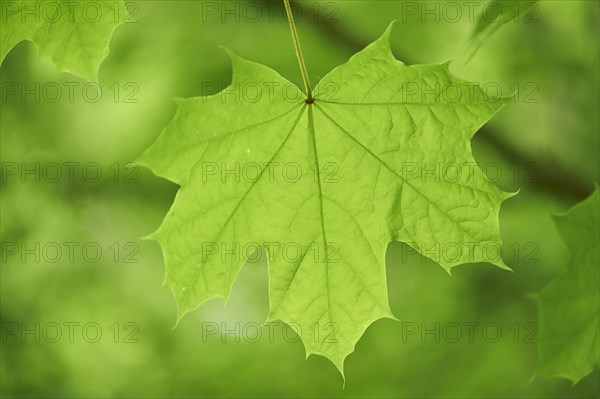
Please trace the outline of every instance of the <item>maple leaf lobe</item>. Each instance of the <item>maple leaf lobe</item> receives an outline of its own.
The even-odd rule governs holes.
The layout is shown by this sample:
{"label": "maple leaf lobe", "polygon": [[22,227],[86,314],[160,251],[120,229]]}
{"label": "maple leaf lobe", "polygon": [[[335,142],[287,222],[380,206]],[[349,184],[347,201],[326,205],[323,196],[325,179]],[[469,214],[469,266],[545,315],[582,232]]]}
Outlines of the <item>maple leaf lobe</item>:
{"label": "maple leaf lobe", "polygon": [[[487,98],[478,86],[469,85],[449,73],[448,64],[407,66],[394,58],[389,42],[391,24],[382,37],[325,76],[314,89],[314,102],[310,103],[298,88],[271,69],[230,54],[234,71],[230,87],[212,96],[180,100],[176,116],[139,160],[156,173],[181,185],[173,205],[153,238],[160,243],[166,263],[166,280],[174,294],[179,308],[179,318],[213,297],[227,298],[246,256],[228,256],[251,243],[264,249],[269,258],[269,321],[280,320],[296,327],[308,353],[326,356],[343,373],[344,361],[369,325],[380,318],[395,318],[389,307],[385,267],[385,250],[391,240],[403,241],[449,270],[456,265],[469,262],[490,262],[507,269],[499,255],[490,260],[485,247],[500,247],[498,214],[501,202],[510,196],[491,184],[475,164],[468,142],[476,131],[509,100]],[[443,85],[460,87],[460,100],[407,98],[406,87],[430,89]],[[280,88],[251,100],[235,101],[240,89],[255,84]],[[449,178],[437,172],[431,177],[426,172],[447,165],[458,165],[463,174]],[[254,179],[242,174],[251,165],[255,170]],[[450,257],[441,248],[462,249]],[[464,165],[471,165],[467,174]]]}

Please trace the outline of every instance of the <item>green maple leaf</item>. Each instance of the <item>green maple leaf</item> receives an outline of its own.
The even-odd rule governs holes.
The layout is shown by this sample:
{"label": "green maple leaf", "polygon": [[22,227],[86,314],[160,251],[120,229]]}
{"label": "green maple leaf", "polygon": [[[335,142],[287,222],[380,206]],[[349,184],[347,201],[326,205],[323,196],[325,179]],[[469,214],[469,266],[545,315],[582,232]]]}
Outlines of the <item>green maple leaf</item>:
{"label": "green maple leaf", "polygon": [[561,376],[577,382],[591,372],[599,363],[600,354],[599,345],[599,324],[600,305],[599,301],[600,281],[599,273],[600,259],[600,194],[597,186],[595,192],[587,199],[574,207],[565,214],[555,217],[555,222],[562,237],[571,253],[571,260],[567,269],[547,286],[538,296],[539,305],[540,332],[538,374],[548,376]]}
{"label": "green maple leaf", "polygon": [[[138,161],[181,187],[160,228],[151,237],[161,243],[166,265],[166,280],[178,302],[179,318],[213,297],[228,298],[233,283],[246,257],[259,245],[269,255],[269,320],[280,320],[296,328],[309,354],[327,356],[343,374],[343,363],[367,327],[379,318],[393,318],[388,302],[384,256],[389,241],[403,241],[440,263],[447,270],[461,263],[487,261],[506,268],[499,256],[489,256],[489,247],[500,247],[498,214],[501,202],[509,196],[489,183],[474,162],[469,142],[475,132],[506,103],[506,99],[487,100],[480,88],[450,75],[448,64],[407,66],[393,58],[389,42],[390,26],[383,36],[324,77],[315,89],[314,102],[275,71],[231,54],[233,73],[231,86],[214,96],[178,100],[177,115]],[[431,91],[435,86],[460,87],[462,97],[457,102],[444,97],[414,95],[415,84]],[[462,165],[459,173],[441,176],[446,165]]]}
{"label": "green maple leaf", "polygon": [[128,15],[122,0],[91,0],[69,1],[29,0],[21,1],[1,0],[2,24],[0,30],[0,65],[10,50],[18,43],[25,40],[34,41],[41,56],[48,56],[61,71],[67,71],[91,81],[97,80],[98,67],[108,54],[108,45],[116,27],[125,21]]}

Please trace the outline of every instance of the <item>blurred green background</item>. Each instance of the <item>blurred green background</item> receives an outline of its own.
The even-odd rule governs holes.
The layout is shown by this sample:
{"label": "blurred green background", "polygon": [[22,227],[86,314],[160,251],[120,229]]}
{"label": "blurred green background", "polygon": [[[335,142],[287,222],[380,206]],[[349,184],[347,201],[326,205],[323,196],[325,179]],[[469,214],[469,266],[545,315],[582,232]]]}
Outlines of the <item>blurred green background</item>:
{"label": "blurred green background", "polygon": [[[176,305],[167,287],[162,285],[163,263],[158,243],[139,239],[156,229],[171,205],[177,186],[129,165],[155,138],[176,112],[173,98],[206,95],[209,83],[228,84],[232,68],[221,44],[247,58],[274,68],[291,81],[302,85],[283,7],[277,2],[136,1],[134,20],[117,28],[99,75],[102,97],[93,103],[81,92],[86,82],[67,73],[58,73],[48,59],[40,59],[33,43],[22,42],[11,51],[0,70],[3,91],[1,106],[1,231],[3,249],[0,280],[2,336],[0,373],[2,397],[146,397],[333,397],[548,398],[599,397],[600,373],[596,370],[574,386],[565,379],[536,377],[537,341],[543,340],[543,331],[537,331],[537,309],[533,295],[565,268],[569,255],[552,222],[551,213],[564,211],[588,195],[599,178],[599,3],[595,1],[540,1],[530,22],[508,23],[487,41],[468,64],[463,55],[474,24],[466,14],[455,20],[408,14],[407,3],[434,8],[436,2],[367,1],[301,1],[302,15],[297,15],[297,25],[309,74],[314,82],[380,35],[392,19],[398,19],[392,38],[395,55],[406,63],[435,63],[453,59],[451,70],[464,79],[501,87],[503,96],[517,89],[520,95],[477,134],[472,144],[476,160],[503,172],[497,186],[508,191],[522,190],[503,205],[500,217],[505,262],[515,270],[513,274],[486,264],[463,265],[450,276],[434,263],[407,253],[404,244],[391,243],[386,257],[391,308],[401,321],[381,320],[370,327],[346,362],[346,385],[333,365],[319,356],[305,359],[303,346],[279,325],[264,329],[257,343],[254,328],[236,341],[235,333],[206,335],[207,325],[233,329],[264,322],[268,308],[266,264],[260,262],[244,266],[227,305],[215,299],[189,315],[174,329]],[[34,167],[76,161],[74,179],[64,177],[55,182],[7,174],[6,165]],[[49,253],[39,259],[7,253],[9,242],[44,248],[78,242],[73,262],[64,255],[55,263]],[[39,99],[6,94],[7,83],[34,87],[37,81],[42,89],[57,84],[64,89],[61,101],[53,102],[43,95]],[[472,338],[452,342],[451,326],[478,323]],[[98,263],[83,258],[80,248],[88,242],[103,250]],[[82,177],[83,166],[91,174],[100,167],[102,177],[91,182]],[[421,335],[423,328],[434,329],[437,323],[443,329],[438,340],[434,334]],[[33,329],[38,322],[40,338],[21,334],[23,327]],[[65,323],[79,323],[70,341]],[[56,323],[62,327],[62,338],[52,341]],[[66,85],[76,85],[73,99],[68,98]],[[248,3],[263,10],[258,20]],[[217,7],[217,13],[207,13],[207,3]],[[420,330],[412,336],[406,330],[416,326]],[[224,16],[225,7],[239,11]],[[487,336],[481,328],[494,325]],[[503,330],[495,340],[495,326]],[[103,333],[95,343],[96,329]]]}

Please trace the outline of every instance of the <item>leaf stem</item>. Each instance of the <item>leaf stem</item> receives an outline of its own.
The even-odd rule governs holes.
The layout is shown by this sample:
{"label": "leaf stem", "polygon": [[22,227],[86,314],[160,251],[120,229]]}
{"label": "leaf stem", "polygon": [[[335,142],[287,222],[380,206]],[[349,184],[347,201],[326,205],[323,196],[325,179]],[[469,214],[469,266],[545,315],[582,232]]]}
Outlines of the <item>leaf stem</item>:
{"label": "leaf stem", "polygon": [[285,7],[292,36],[295,47],[297,57],[305,87],[307,98],[307,103],[313,101],[310,83],[307,71],[300,46],[293,15],[289,0],[284,0]]}

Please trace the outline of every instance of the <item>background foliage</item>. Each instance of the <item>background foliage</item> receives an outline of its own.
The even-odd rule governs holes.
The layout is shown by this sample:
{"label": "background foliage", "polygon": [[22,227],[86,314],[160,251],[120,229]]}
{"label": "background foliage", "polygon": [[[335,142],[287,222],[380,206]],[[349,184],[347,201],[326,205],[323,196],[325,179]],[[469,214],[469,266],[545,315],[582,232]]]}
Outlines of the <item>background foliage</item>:
{"label": "background foliage", "polygon": [[[114,182],[111,166],[118,161],[120,172],[150,144],[175,113],[174,97],[190,97],[214,92],[214,84],[225,86],[232,75],[228,57],[217,45],[225,45],[242,56],[275,68],[286,78],[301,85],[287,23],[279,5],[272,20],[265,13],[259,21],[206,14],[206,1],[140,1],[135,22],[119,26],[110,45],[110,54],[100,68],[99,81],[105,95],[95,104],[78,95],[54,102],[4,95],[7,82],[28,85],[85,81],[66,73],[59,73],[48,59],[39,58],[32,43],[21,42],[8,54],[0,70],[2,86],[0,156],[3,163],[95,162],[102,166],[104,178],[93,184],[79,178],[52,183],[3,177],[1,188],[1,242],[98,242],[106,252],[100,262],[22,262],[18,255],[1,260],[1,323],[97,322],[104,333],[98,343],[89,343],[76,333],[74,343],[64,338],[56,343],[3,335],[0,375],[2,397],[366,397],[597,397],[600,392],[598,369],[574,386],[567,380],[535,376],[539,330],[532,343],[524,338],[524,326],[538,321],[535,294],[562,271],[571,258],[553,223],[551,213],[564,211],[588,196],[599,179],[599,9],[596,1],[541,1],[534,23],[508,23],[488,39],[466,66],[460,56],[452,65],[453,72],[467,80],[498,83],[508,95],[516,83],[523,95],[494,118],[473,140],[474,157],[482,164],[499,165],[503,175],[497,184],[504,191],[522,191],[503,205],[500,216],[506,263],[516,271],[512,274],[489,265],[465,265],[454,269],[452,278],[435,263],[407,254],[404,244],[391,243],[386,258],[391,309],[402,321],[381,320],[369,328],[346,363],[346,387],[342,390],[339,372],[321,357],[304,358],[303,344],[282,338],[282,326],[276,327],[273,341],[265,334],[256,344],[228,335],[224,345],[219,334],[203,338],[202,323],[223,323],[232,330],[236,323],[263,322],[267,313],[267,277],[264,262],[244,266],[227,305],[215,300],[189,315],[173,330],[177,307],[167,287],[162,287],[163,263],[158,244],[138,239],[156,229],[170,205],[177,187],[141,169],[132,183]],[[398,18],[391,40],[397,57],[407,63],[442,62],[462,55],[474,26],[465,16],[456,22],[407,16],[403,1],[333,1],[336,22],[323,17],[314,19],[315,2],[303,1],[304,16],[296,21],[309,72],[314,82],[378,36],[391,19]],[[406,334],[407,323],[427,326],[470,323],[497,323],[504,331],[497,343],[476,334],[473,342]],[[116,241],[121,247],[130,241],[138,245],[137,263],[114,262],[106,249]],[[124,324],[130,322],[138,326],[137,343],[124,343]],[[128,81],[137,86],[136,103],[122,102]],[[120,322],[121,336],[116,344],[110,326]],[[122,90],[118,102],[109,87],[116,82]],[[533,82],[536,102],[524,102]],[[530,242],[537,253],[528,258]],[[514,340],[515,322],[521,334]]]}

